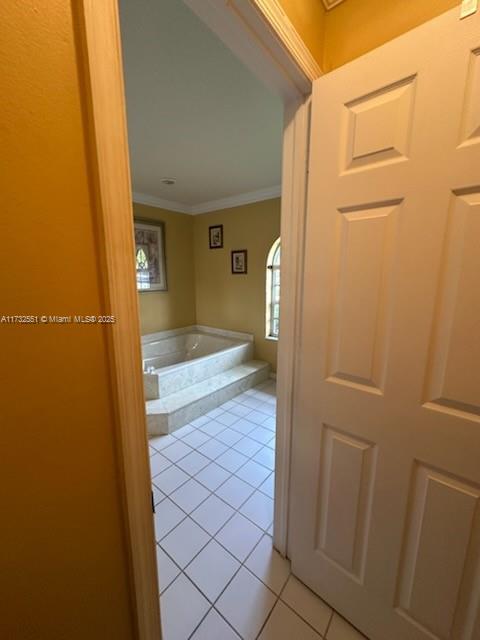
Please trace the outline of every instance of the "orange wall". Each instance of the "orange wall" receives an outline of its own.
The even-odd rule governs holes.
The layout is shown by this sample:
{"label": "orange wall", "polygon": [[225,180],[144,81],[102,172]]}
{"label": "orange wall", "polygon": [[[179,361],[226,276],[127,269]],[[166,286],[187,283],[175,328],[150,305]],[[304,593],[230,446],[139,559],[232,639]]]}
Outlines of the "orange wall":
{"label": "orange wall", "polygon": [[346,0],[329,11],[325,11],[322,0],[279,0],[281,6],[324,72],[334,69],[456,6],[460,7],[460,0]]}
{"label": "orange wall", "polygon": [[326,13],[322,0],[279,0],[281,7],[296,30],[305,43],[318,64],[322,65],[323,57],[324,22]]}
{"label": "orange wall", "polygon": [[324,71],[329,71],[346,63],[423,23],[460,4],[459,0],[347,0],[328,12],[324,24],[324,46],[323,67]]}
{"label": "orange wall", "polygon": [[[99,326],[63,325],[13,325],[0,323],[0,432],[1,460],[0,502],[2,510],[0,558],[0,638],[12,640],[81,640],[132,640],[133,630],[127,558],[114,437],[104,330]],[[0,191],[2,202],[0,224],[0,314],[99,314],[103,307],[96,250],[93,213],[89,198],[79,88],[70,3],[64,0],[1,2],[0,7]]]}

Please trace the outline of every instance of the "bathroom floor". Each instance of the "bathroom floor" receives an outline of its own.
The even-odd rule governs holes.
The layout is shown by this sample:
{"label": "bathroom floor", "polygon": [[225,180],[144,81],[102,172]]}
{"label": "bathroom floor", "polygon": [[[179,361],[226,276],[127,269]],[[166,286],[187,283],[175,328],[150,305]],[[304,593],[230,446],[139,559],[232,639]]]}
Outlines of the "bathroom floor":
{"label": "bathroom floor", "polygon": [[151,467],[155,507],[155,524],[164,640],[253,640],[257,638],[261,640],[362,640],[362,636],[320,599],[291,575],[289,562],[272,549],[272,540],[276,396],[274,381],[268,380],[199,418],[171,434],[150,438]]}

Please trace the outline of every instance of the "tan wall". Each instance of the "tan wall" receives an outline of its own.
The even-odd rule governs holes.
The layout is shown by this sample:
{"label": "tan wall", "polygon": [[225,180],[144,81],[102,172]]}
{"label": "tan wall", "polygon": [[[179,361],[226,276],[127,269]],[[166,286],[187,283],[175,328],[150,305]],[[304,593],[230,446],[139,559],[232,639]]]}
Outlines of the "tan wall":
{"label": "tan wall", "polygon": [[[0,377],[0,436],[2,455],[0,470],[0,503],[2,507],[0,562],[0,637],[14,640],[106,640],[133,640],[130,586],[116,459],[104,328],[94,325],[0,325],[1,360]],[[93,210],[89,198],[77,65],[69,1],[25,1],[0,3],[0,149],[1,236],[0,267],[0,314],[100,314],[103,306],[99,280]]]}
{"label": "tan wall", "polygon": [[149,292],[139,293],[139,299],[141,330],[141,335],[195,324],[195,291],[193,245],[193,217],[187,214],[178,213],[140,204],[134,203],[134,214],[139,217],[163,221],[165,225],[167,276],[168,292]]}
{"label": "tan wall", "polygon": [[[275,239],[280,235],[280,199],[266,201],[201,215],[194,217],[195,270],[197,323],[225,329],[253,333],[255,337],[256,357],[269,362],[276,368],[277,342],[265,339],[265,271],[268,252]],[[231,249],[248,249],[248,275],[231,275],[230,254]],[[208,226],[222,223],[224,227],[224,248],[211,250],[209,246]]]}
{"label": "tan wall", "polygon": [[324,24],[324,56],[323,67],[326,72],[346,63],[423,23],[460,4],[459,0],[347,0],[328,12]]}

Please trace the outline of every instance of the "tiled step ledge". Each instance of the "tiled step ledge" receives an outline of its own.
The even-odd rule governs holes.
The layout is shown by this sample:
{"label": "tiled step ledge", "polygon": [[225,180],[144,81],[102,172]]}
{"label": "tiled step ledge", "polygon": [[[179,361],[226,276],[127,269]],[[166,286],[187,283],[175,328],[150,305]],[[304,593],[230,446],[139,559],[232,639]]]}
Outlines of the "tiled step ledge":
{"label": "tiled step ledge", "polygon": [[270,365],[265,362],[252,360],[228,370],[176,393],[171,394],[162,399],[148,401],[146,405],[147,417],[147,428],[149,435],[158,435],[170,433],[248,389],[267,379],[270,373]]}

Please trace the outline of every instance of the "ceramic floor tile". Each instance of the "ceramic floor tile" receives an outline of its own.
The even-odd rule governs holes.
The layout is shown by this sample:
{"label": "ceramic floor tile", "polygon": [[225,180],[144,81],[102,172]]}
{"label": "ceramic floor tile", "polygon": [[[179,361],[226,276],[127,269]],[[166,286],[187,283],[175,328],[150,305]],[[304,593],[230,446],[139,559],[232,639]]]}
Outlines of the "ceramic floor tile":
{"label": "ceramic floor tile", "polygon": [[156,505],[154,517],[155,535],[157,541],[162,539],[166,535],[185,518],[185,515],[170,499],[166,498],[160,504]]}
{"label": "ceramic floor tile", "polygon": [[273,548],[272,540],[269,535],[265,535],[253,550],[245,562],[245,566],[248,568],[273,591],[277,594],[282,590],[290,574],[290,564],[288,560],[284,558]]}
{"label": "ceramic floor tile", "polygon": [[212,491],[215,491],[231,474],[229,472],[213,462],[196,474],[195,479]]}
{"label": "ceramic floor tile", "polygon": [[248,414],[253,410],[241,404],[236,404],[236,406],[230,408],[229,411],[235,415],[239,416],[240,417],[244,417],[248,415]]}
{"label": "ceramic floor tile", "polygon": [[191,638],[191,640],[239,640],[239,636],[214,609],[211,609]]}
{"label": "ceramic floor tile", "polygon": [[192,452],[192,448],[188,446],[181,440],[176,440],[174,443],[167,447],[162,450],[162,454],[172,462],[176,462],[188,454]]}
{"label": "ceramic floor tile", "polygon": [[[310,624],[319,634],[324,635],[331,617],[332,609],[310,590],[292,575],[291,575],[284,590],[280,598],[287,604],[300,616]],[[338,640],[344,640],[339,638]]]}
{"label": "ceramic floor tile", "polygon": [[205,416],[208,418],[213,418],[213,419],[220,415],[224,412],[223,410],[217,407],[217,408],[214,409],[206,413]]}
{"label": "ceramic floor tile", "polygon": [[233,399],[231,400],[230,400],[221,405],[219,408],[225,411],[226,411],[236,406],[237,406],[237,402]]}
{"label": "ceramic floor tile", "polygon": [[240,512],[259,527],[265,530],[268,529],[273,521],[274,505],[273,500],[262,492],[257,491],[240,507]]}
{"label": "ceramic floor tile", "polygon": [[193,420],[190,424],[195,427],[201,427],[210,421],[211,420],[204,415],[201,416]]}
{"label": "ceramic floor tile", "polygon": [[192,452],[177,462],[177,466],[190,475],[194,475],[210,463],[210,459],[201,454],[199,451],[192,451]]}
{"label": "ceramic floor tile", "polygon": [[189,513],[192,511],[206,499],[210,494],[209,490],[207,489],[201,484],[194,479],[191,479],[170,494],[170,499],[185,512]]}
{"label": "ceramic floor tile", "polygon": [[232,506],[234,509],[238,509],[254,491],[253,487],[239,478],[232,476],[216,489],[215,494]]}
{"label": "ceramic floor tile", "polygon": [[157,569],[159,584],[159,592],[162,593],[173,581],[179,574],[180,570],[158,544],[156,545],[157,565]]}
{"label": "ceramic floor tile", "polygon": [[213,438],[198,448],[198,451],[205,456],[212,460],[214,460],[228,449],[228,446]]}
{"label": "ceramic floor tile", "polygon": [[262,424],[261,426],[272,431],[276,431],[276,418],[272,417],[268,417]]}
{"label": "ceramic floor tile", "polygon": [[191,582],[186,576],[181,573],[162,595],[160,601],[161,607],[163,636],[164,640],[187,640],[207,612],[210,606],[209,602]]}
{"label": "ceramic floor tile", "polygon": [[278,601],[274,609],[260,635],[258,640],[321,640],[321,636],[318,634],[297,615],[282,602]]}
{"label": "ceramic floor tile", "polygon": [[191,424],[187,424],[173,432],[172,435],[178,439],[181,439],[195,430],[195,427]]}
{"label": "ceramic floor tile", "polygon": [[264,493],[273,499],[274,497],[275,479],[275,475],[276,474],[272,473],[267,478],[258,488],[258,490]]}
{"label": "ceramic floor tile", "polygon": [[225,428],[224,430],[215,436],[216,440],[221,442],[230,447],[240,440],[242,438],[242,434],[229,428]]}
{"label": "ceramic floor tile", "polygon": [[243,465],[247,462],[248,458],[242,454],[230,448],[216,459],[216,463],[226,469],[233,473],[239,469]]}
{"label": "ceramic floor tile", "polygon": [[152,456],[156,454],[158,452],[152,447],[150,446],[148,447],[149,451],[149,456]]}
{"label": "ceramic floor tile", "polygon": [[239,560],[243,562],[261,538],[264,532],[240,514],[236,513],[215,536],[216,540],[219,542]]}
{"label": "ceramic floor tile", "polygon": [[253,409],[255,409],[262,403],[259,400],[252,397],[247,397],[249,398],[242,399],[242,404]]}
{"label": "ceramic floor tile", "polygon": [[275,436],[273,439],[266,443],[268,444],[264,445],[272,449],[273,450],[275,450]]}
{"label": "ceramic floor tile", "polygon": [[345,620],[336,613],[333,616],[326,638],[329,640],[366,640],[366,637],[358,631]]}
{"label": "ceramic floor tile", "polygon": [[173,465],[155,477],[155,483],[163,493],[168,495],[189,479],[189,476],[183,471],[174,465]]}
{"label": "ceramic floor tile", "polygon": [[154,505],[157,505],[159,503],[166,497],[164,493],[154,484],[152,484],[152,488],[153,498]]}
{"label": "ceramic floor tile", "polygon": [[236,475],[248,483],[255,487],[257,487],[264,482],[271,472],[269,469],[263,466],[252,460],[249,460],[246,464],[236,471]]}
{"label": "ceramic floor tile", "polygon": [[237,422],[232,425],[232,429],[240,433],[245,436],[249,434],[258,427],[254,422],[250,422],[248,418],[240,418]]}
{"label": "ceramic floor tile", "polygon": [[183,442],[192,447],[197,448],[209,440],[210,436],[204,432],[200,430],[195,430],[183,438]]}
{"label": "ceramic floor tile", "polygon": [[218,416],[217,416],[216,420],[220,423],[226,426],[231,426],[240,419],[239,418],[238,416],[232,413],[229,412],[225,412]]}
{"label": "ceramic floor tile", "polygon": [[276,412],[276,407],[275,405],[270,403],[263,400],[262,403],[256,410],[257,411],[264,414],[264,416],[268,416],[272,417],[275,416]]}
{"label": "ceramic floor tile", "polygon": [[176,439],[173,435],[169,434],[167,435],[162,435],[153,437],[149,439],[149,443],[156,451],[160,451],[166,447],[176,442]]}
{"label": "ceramic floor tile", "polygon": [[220,529],[234,513],[234,510],[217,496],[213,494],[201,504],[191,513],[191,517],[207,531],[212,536],[216,534]]}
{"label": "ceramic floor tile", "polygon": [[262,447],[262,445],[249,437],[245,436],[234,445],[233,444],[233,448],[248,457],[255,455]]}
{"label": "ceramic floor tile", "polygon": [[225,430],[226,426],[212,419],[210,420],[200,428],[200,430],[210,436],[214,437]]}
{"label": "ceramic floor tile", "polygon": [[258,634],[275,603],[275,596],[267,587],[247,570],[242,567],[216,603],[216,608],[229,622],[237,631],[244,640],[254,640]]}
{"label": "ceramic floor tile", "polygon": [[173,463],[165,457],[161,453],[156,453],[154,456],[150,457],[150,465],[151,477],[153,478],[160,473],[166,469]]}
{"label": "ceramic floor tile", "polygon": [[263,413],[255,409],[248,414],[248,419],[249,421],[254,423],[257,425],[261,425],[264,421],[267,416]]}
{"label": "ceramic floor tile", "polygon": [[254,458],[252,459],[273,471],[275,467],[275,454],[274,450],[273,450],[268,447],[264,447],[252,457]]}
{"label": "ceramic floor tile", "polygon": [[271,441],[272,437],[272,432],[262,426],[260,426],[250,432],[249,437],[259,442],[264,445]]}
{"label": "ceramic floor tile", "polygon": [[215,541],[211,540],[193,560],[186,568],[185,572],[191,579],[200,591],[213,603],[219,596],[240,566],[240,563],[236,560]]}
{"label": "ceramic floor tile", "polygon": [[175,562],[179,567],[184,568],[194,557],[210,540],[210,536],[206,533],[190,518],[187,518],[182,522],[161,541],[161,546]]}

